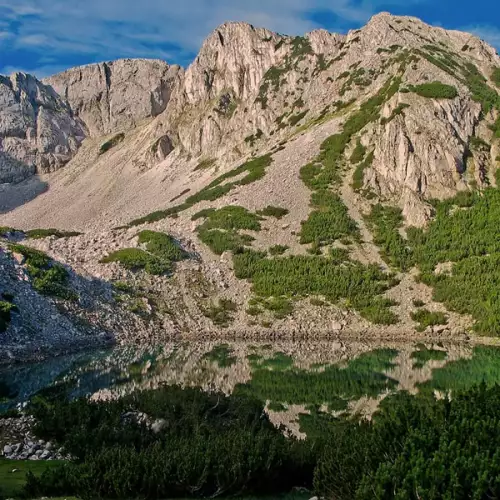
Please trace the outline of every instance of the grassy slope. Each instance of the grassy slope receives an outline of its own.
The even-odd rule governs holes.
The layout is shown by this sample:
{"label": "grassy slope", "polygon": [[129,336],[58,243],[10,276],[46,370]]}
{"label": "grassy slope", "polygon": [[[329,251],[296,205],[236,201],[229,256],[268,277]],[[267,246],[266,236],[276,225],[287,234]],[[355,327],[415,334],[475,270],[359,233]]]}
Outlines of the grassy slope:
{"label": "grassy slope", "polygon": [[[42,474],[47,468],[56,466],[62,462],[55,461],[32,461],[28,460],[24,461],[8,460],[0,459],[0,485],[2,493],[8,498],[13,497],[20,496],[21,491],[25,483],[26,472],[30,471],[37,476]],[[17,472],[13,472],[11,472],[17,468]]]}

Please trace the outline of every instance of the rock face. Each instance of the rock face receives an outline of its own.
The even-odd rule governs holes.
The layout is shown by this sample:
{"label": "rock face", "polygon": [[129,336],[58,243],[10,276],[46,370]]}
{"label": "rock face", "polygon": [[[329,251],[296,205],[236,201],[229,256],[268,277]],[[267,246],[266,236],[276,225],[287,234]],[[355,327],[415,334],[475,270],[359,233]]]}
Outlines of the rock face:
{"label": "rock face", "polygon": [[170,66],[161,60],[125,59],[112,62],[107,62],[74,68],[46,79],[44,83],[52,87],[62,98],[66,100],[73,111],[85,124],[89,134],[94,137],[132,128],[146,118],[157,116],[166,109],[173,88],[183,72],[179,66]]}
{"label": "rock face", "polygon": [[84,137],[82,125],[73,115],[71,110],[53,89],[43,84],[32,76],[21,73],[17,73],[8,78],[0,76],[0,183],[18,182],[37,172],[50,172],[59,168],[69,161],[77,150]]}
{"label": "rock face", "polygon": [[[3,182],[16,182],[38,171],[53,171],[73,156],[83,136],[96,137],[134,129],[136,133],[127,135],[114,156],[116,162],[142,173],[164,163],[175,149],[176,166],[192,160],[217,160],[219,166],[228,167],[250,154],[260,154],[293,137],[298,131],[313,136],[319,127],[341,112],[348,116],[380,91],[390,78],[400,78],[399,90],[382,105],[381,121],[364,127],[362,141],[374,157],[364,171],[363,189],[401,206],[409,224],[423,225],[430,212],[426,199],[448,197],[458,191],[493,183],[497,147],[488,126],[496,120],[496,112],[484,113],[463,76],[473,66],[491,88],[491,73],[500,60],[494,49],[470,34],[432,27],[415,18],[382,13],[373,17],[365,27],[342,36],[318,29],[302,37],[287,37],[243,23],[226,23],[215,30],[204,43],[197,58],[186,70],[155,60],[122,60],[75,68],[44,80],[43,84],[26,75],[3,81],[0,90],[0,166]],[[436,81],[457,88],[457,97],[450,99],[424,98],[410,91],[408,87]],[[470,140],[475,137],[491,145],[490,152],[470,149]],[[168,176],[181,178],[187,172],[168,163]],[[23,82],[28,99],[18,96],[21,78]],[[88,155],[87,163],[95,162],[95,156]],[[32,104],[25,110],[26,99]]]}

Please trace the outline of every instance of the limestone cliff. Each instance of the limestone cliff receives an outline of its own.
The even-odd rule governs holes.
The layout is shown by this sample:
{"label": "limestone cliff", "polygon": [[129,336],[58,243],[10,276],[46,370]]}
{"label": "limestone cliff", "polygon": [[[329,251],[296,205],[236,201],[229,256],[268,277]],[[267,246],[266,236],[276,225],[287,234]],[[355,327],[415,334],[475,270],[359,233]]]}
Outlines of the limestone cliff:
{"label": "limestone cliff", "polygon": [[75,119],[71,110],[54,90],[40,82],[32,76],[21,73],[17,73],[8,78],[0,76],[0,183],[19,182],[36,172],[50,172],[56,170],[69,161],[77,150],[84,137],[83,127],[79,121]]}
{"label": "limestone cliff", "polygon": [[52,87],[69,105],[75,114],[82,120],[90,136],[100,136],[119,130],[129,129],[138,125],[144,119],[156,116],[164,111],[169,101],[172,89],[178,78],[182,76],[182,71],[179,66],[170,66],[161,60],[125,59],[112,62],[107,62],[74,68],[45,79],[44,83]]}

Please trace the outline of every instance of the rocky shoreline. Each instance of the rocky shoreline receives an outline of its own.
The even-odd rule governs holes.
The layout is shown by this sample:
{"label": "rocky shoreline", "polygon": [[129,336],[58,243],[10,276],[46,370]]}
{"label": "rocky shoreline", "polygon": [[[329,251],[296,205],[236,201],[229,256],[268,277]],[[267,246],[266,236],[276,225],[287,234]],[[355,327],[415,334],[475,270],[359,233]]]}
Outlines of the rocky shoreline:
{"label": "rocky shoreline", "polygon": [[22,416],[18,418],[0,418],[0,450],[3,458],[11,460],[65,460],[68,458],[63,449],[57,447],[53,442],[37,439],[32,432],[32,428],[35,423],[34,417],[29,416]]}

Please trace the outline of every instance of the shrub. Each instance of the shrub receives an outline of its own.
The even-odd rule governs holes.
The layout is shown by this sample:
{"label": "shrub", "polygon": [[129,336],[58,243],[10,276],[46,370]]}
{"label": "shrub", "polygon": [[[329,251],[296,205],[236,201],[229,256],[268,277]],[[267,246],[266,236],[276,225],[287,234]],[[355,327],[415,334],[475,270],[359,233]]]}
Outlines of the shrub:
{"label": "shrub", "polygon": [[154,275],[162,275],[173,270],[173,263],[189,258],[189,256],[175,241],[170,235],[152,231],[143,231],[138,234],[140,244],[145,244],[147,251],[137,248],[127,248],[116,251],[101,259],[101,263],[117,262],[127,269],[134,271],[142,269],[148,273]]}
{"label": "shrub", "polygon": [[204,211],[203,215],[200,216],[207,218],[205,222],[201,227],[205,229],[242,230],[247,230],[260,231],[261,227],[260,222],[261,218],[257,215],[240,206],[236,206],[230,205],[217,210]]}
{"label": "shrub", "polygon": [[[161,498],[212,497],[220,495],[235,496],[242,491],[257,495],[268,494],[274,497],[289,491],[295,486],[311,487],[314,458],[310,445],[286,436],[271,424],[260,401],[243,396],[228,396],[216,392],[206,393],[199,389],[162,386],[159,390],[137,392],[116,400],[95,402],[85,399],[68,402],[40,403],[33,410],[39,422],[38,433],[48,439],[57,441],[76,458],[74,462],[59,465],[46,472],[39,478],[29,476],[25,494],[27,498],[33,498],[75,495],[81,498]],[[150,428],[139,424],[132,418],[123,418],[127,412],[144,412],[154,421],[160,419],[166,424],[161,432],[155,434]]]}
{"label": "shrub", "polygon": [[245,246],[251,244],[254,239],[252,236],[244,234],[242,236],[235,231],[222,231],[217,229],[207,230],[200,228],[198,231],[198,236],[202,242],[208,246],[215,254],[220,255],[227,251],[236,251]]}
{"label": "shrub", "polygon": [[289,210],[281,207],[272,206],[268,205],[268,206],[261,210],[257,211],[257,214],[266,217],[274,217],[278,219],[280,219],[287,215],[289,212]]}
{"label": "shrub", "polygon": [[138,240],[140,244],[145,244],[147,251],[159,258],[166,261],[177,262],[188,258],[189,254],[182,249],[172,236],[164,233],[145,230],[140,232],[138,235]]}
{"label": "shrub", "polygon": [[29,274],[32,279],[32,284],[34,289],[41,294],[68,300],[75,300],[78,296],[68,287],[69,279],[69,272],[61,265],[53,262],[47,255],[40,251],[21,245],[16,244],[8,246],[11,251],[22,254],[26,260],[26,264]]}
{"label": "shrub", "polygon": [[237,309],[237,305],[232,301],[228,299],[220,299],[217,305],[213,303],[207,308],[203,312],[203,314],[210,319],[211,319],[214,324],[220,326],[225,327],[229,325],[229,323],[233,321],[233,314]]}
{"label": "shrub", "polygon": [[448,321],[447,317],[444,313],[440,312],[432,312],[426,309],[418,309],[420,310],[411,313],[411,319],[419,323],[419,325],[417,328],[418,331],[424,331],[427,327],[431,326],[440,325],[446,325]]}
{"label": "shrub", "polygon": [[256,142],[264,135],[262,130],[260,129],[258,129],[256,133],[246,137],[244,140],[247,143],[253,148]]}
{"label": "shrub", "polygon": [[272,312],[277,319],[282,319],[289,315],[293,313],[293,304],[288,298],[284,297],[272,297],[265,299],[260,299],[259,304],[265,309]]}
{"label": "shrub", "polygon": [[125,139],[125,134],[123,133],[119,133],[101,145],[99,152],[99,156],[107,152],[114,147],[120,143]]}
{"label": "shrub", "polygon": [[295,126],[306,116],[309,111],[310,110],[306,110],[302,112],[291,116],[290,117],[288,120],[289,125],[293,127],[294,126]]}
{"label": "shrub", "polygon": [[[382,318],[381,314],[377,317],[369,309],[370,304],[377,303],[376,308],[380,311],[389,307],[389,303],[382,301],[375,301],[376,297],[387,289],[390,276],[384,273],[376,266],[364,266],[358,263],[349,263],[349,265],[336,265],[328,258],[321,256],[293,256],[268,259],[261,253],[248,250],[234,254],[233,263],[236,276],[241,279],[251,279],[253,292],[260,297],[278,297],[291,296],[295,297],[322,296],[334,304],[342,299],[348,300],[356,310],[362,314],[377,318]],[[382,320],[387,322],[387,317]]]}
{"label": "shrub", "polygon": [[471,136],[469,140],[469,147],[473,149],[479,150],[483,150],[488,152],[491,150],[491,146],[482,139],[478,137],[474,136]]}
{"label": "shrub", "polygon": [[499,67],[495,67],[493,71],[491,77],[496,86],[500,88],[500,69]]}
{"label": "shrub", "polygon": [[260,222],[261,218],[257,215],[240,206],[229,206],[216,210],[206,210],[194,215],[195,219],[203,217],[207,220],[197,228],[198,235],[201,241],[205,243],[215,253],[219,255],[226,251],[234,251],[252,242],[254,238],[248,235],[238,233],[239,230],[250,230],[259,231],[261,228]]}
{"label": "shrub", "polygon": [[352,186],[355,191],[359,191],[363,188],[364,182],[364,178],[365,170],[371,166],[373,162],[374,157],[374,153],[371,152],[366,156],[365,160],[358,164],[353,174],[353,179]]}
{"label": "shrub", "polygon": [[11,312],[19,310],[16,306],[10,302],[6,301],[0,301],[0,333],[4,332],[7,328],[7,324],[11,321]]}
{"label": "shrub", "polygon": [[427,83],[410,87],[410,90],[420,96],[428,98],[443,99],[453,99],[458,96],[458,92],[456,87],[444,84],[435,80],[434,82]]}
{"label": "shrub", "polygon": [[215,159],[211,158],[207,159],[204,159],[199,162],[195,168],[194,171],[205,170],[207,170],[211,168],[215,165],[216,161]]}
{"label": "shrub", "polygon": [[360,162],[364,159],[366,152],[366,147],[363,146],[359,138],[356,143],[356,146],[351,156],[350,160],[352,164],[356,164]]}
{"label": "shrub", "polygon": [[143,269],[148,273],[154,275],[162,275],[172,270],[172,265],[170,261],[164,261],[138,248],[127,248],[116,251],[101,259],[100,263],[106,263],[117,262],[127,269],[134,271]]}
{"label": "shrub", "polygon": [[412,267],[414,263],[413,253],[409,243],[405,241],[399,232],[403,222],[402,212],[399,208],[386,206],[378,204],[372,207],[371,213],[366,219],[370,227],[374,233],[374,241],[381,249],[381,254],[385,261],[400,270],[405,271]]}
{"label": "shrub", "polygon": [[403,114],[404,109],[405,109],[411,106],[410,105],[405,103],[400,103],[391,113],[391,115],[387,118],[382,118],[381,120],[381,124],[384,125],[391,122],[395,117],[400,115]]}
{"label": "shrub", "polygon": [[499,424],[499,416],[495,413],[500,395],[498,388],[488,390],[483,386],[453,397],[438,401],[428,397],[413,397],[405,393],[387,398],[371,423],[353,423],[337,427],[329,426],[332,431],[324,447],[324,452],[316,468],[314,480],[315,493],[324,498],[353,498],[357,500],[412,498],[453,498],[458,496],[464,498],[496,498],[500,493],[497,485],[481,478],[495,476],[498,472],[498,466],[492,458],[498,447],[498,437],[494,430]]}
{"label": "shrub", "polygon": [[65,238],[74,237],[82,234],[78,232],[73,232],[63,231],[55,229],[33,229],[35,230],[30,230],[25,233],[28,238],[35,239],[41,239],[53,236],[57,238]]}
{"label": "shrub", "polygon": [[349,261],[349,253],[346,249],[333,247],[334,248],[330,248],[329,252],[329,256],[331,261],[336,264],[341,264]]}
{"label": "shrub", "polygon": [[16,230],[13,228],[12,227],[0,226],[0,237],[4,237],[8,236],[11,233],[15,232]]}
{"label": "shrub", "polygon": [[307,244],[317,241],[321,244],[327,244],[348,235],[358,236],[359,232],[356,224],[349,216],[348,211],[340,197],[334,193],[326,191],[317,191],[312,194],[311,204],[315,209],[309,216],[308,220],[303,222],[300,234],[300,240],[301,244]]}
{"label": "shrub", "polygon": [[275,256],[284,254],[289,248],[288,246],[284,245],[275,245],[271,247],[270,246],[269,251],[270,255]]}

